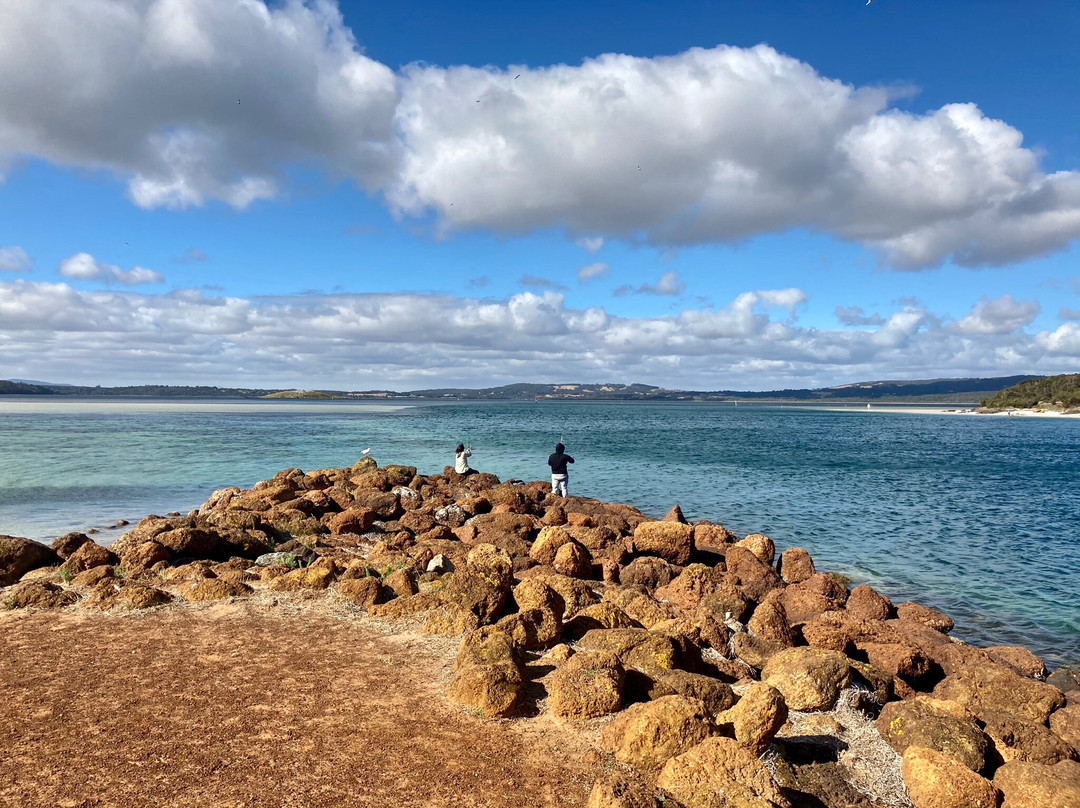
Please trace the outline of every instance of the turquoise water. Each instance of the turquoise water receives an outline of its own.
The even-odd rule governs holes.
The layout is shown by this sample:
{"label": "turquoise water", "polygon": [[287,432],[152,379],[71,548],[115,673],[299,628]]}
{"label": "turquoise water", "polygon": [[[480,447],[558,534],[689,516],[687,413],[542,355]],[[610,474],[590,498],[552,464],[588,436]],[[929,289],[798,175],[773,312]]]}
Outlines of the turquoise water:
{"label": "turquoise water", "polygon": [[[544,479],[546,457],[561,436],[578,462],[571,469],[570,492],[633,504],[657,516],[678,502],[690,519],[710,518],[741,533],[769,533],[780,547],[801,546],[810,550],[818,566],[876,586],[898,602],[911,597],[943,609],[957,621],[955,636],[984,643],[1026,644],[1051,663],[1080,662],[1080,420],[996,418],[903,412],[685,404],[534,402],[397,406],[336,402],[99,402],[0,398],[0,532],[46,540],[68,531],[197,507],[213,489],[233,484],[247,487],[285,467],[317,468],[350,465],[367,446],[381,463],[404,462],[432,474],[450,463],[458,440],[473,445],[473,466],[505,478]],[[109,542],[122,531],[104,530],[98,539]]]}

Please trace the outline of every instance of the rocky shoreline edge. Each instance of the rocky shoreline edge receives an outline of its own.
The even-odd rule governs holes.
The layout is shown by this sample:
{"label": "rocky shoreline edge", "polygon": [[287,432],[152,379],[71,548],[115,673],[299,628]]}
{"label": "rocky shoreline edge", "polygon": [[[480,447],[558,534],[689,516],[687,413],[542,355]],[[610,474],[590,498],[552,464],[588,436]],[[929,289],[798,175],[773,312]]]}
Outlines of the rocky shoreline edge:
{"label": "rocky shoreline edge", "polygon": [[108,548],[77,532],[45,544],[0,535],[0,609],[130,610],[249,597],[261,589],[281,597],[321,596],[340,598],[379,619],[406,623],[426,633],[462,637],[446,698],[476,716],[522,721],[540,711],[599,734],[599,745],[612,764],[588,795],[589,808],[799,808],[803,806],[1080,808],[1080,683],[1071,671],[1048,672],[1038,657],[1022,647],[980,648],[953,640],[948,616],[918,603],[895,604],[866,584],[849,589],[840,578],[816,570],[807,551],[795,547],[778,553],[771,539],[758,533],[741,538],[708,520],[688,524],[677,505],[659,522],[626,505],[551,495],[547,483],[500,482],[494,475],[418,475],[415,468],[363,459],[349,469],[284,470],[249,490],[223,488],[187,517],[147,517]]}

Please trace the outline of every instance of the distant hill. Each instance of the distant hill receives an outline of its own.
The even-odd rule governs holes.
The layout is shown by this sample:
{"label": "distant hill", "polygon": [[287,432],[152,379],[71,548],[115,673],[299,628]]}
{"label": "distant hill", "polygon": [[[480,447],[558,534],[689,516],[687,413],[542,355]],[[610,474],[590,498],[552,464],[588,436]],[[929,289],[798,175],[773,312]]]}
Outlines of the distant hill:
{"label": "distant hill", "polygon": [[1029,379],[1009,387],[982,401],[982,407],[989,409],[1017,409],[1080,410],[1080,374],[1065,374],[1056,376]]}
{"label": "distant hill", "polygon": [[798,388],[764,391],[742,391],[736,390],[702,391],[667,389],[645,384],[589,383],[535,384],[523,383],[487,388],[433,388],[402,392],[377,390],[347,392],[330,390],[313,391],[195,386],[151,385],[112,387],[43,384],[33,385],[12,381],[0,382],[0,394],[20,394],[95,397],[194,398],[317,398],[363,400],[489,400],[704,401],[852,403],[872,401],[886,403],[975,403],[1010,385],[1043,378],[1034,376],[1011,376],[999,378],[969,378],[862,382],[823,388]]}

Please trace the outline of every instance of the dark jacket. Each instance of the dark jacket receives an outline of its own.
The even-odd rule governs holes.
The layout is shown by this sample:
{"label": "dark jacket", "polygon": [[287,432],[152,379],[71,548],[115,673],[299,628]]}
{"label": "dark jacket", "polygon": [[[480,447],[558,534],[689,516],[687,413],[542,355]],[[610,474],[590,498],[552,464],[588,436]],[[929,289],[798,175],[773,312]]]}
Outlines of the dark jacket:
{"label": "dark jacket", "polygon": [[560,442],[556,447],[556,451],[548,457],[548,464],[551,468],[552,475],[563,475],[567,474],[567,463],[571,464],[575,462],[573,457],[564,452],[565,446]]}

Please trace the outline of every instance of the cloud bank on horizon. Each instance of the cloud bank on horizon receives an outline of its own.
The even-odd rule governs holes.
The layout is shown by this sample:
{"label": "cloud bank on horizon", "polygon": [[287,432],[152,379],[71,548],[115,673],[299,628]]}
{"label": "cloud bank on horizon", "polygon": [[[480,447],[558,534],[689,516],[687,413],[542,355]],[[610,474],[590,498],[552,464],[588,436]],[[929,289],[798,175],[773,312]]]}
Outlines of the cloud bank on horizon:
{"label": "cloud bank on horizon", "polygon": [[[1019,130],[965,102],[915,114],[895,106],[909,90],[850,86],[770,47],[721,46],[650,58],[611,53],[570,65],[485,67],[410,64],[397,71],[365,55],[333,0],[93,0],[11,0],[0,4],[0,176],[27,157],[74,169],[103,170],[125,182],[129,201],[140,210],[188,210],[223,203],[239,211],[289,195],[291,171],[312,169],[375,194],[398,219],[431,227],[440,236],[477,232],[507,238],[554,230],[591,255],[576,271],[577,286],[590,288],[615,274],[603,247],[614,242],[668,248],[734,243],[802,228],[868,248],[890,269],[915,272],[952,264],[971,268],[1004,266],[1065,250],[1080,237],[1080,170],[1047,172]],[[88,382],[88,371],[125,381],[203,379],[256,386],[393,387],[601,378],[705,389],[819,385],[871,377],[984,375],[1071,370],[1080,358],[1080,313],[1063,305],[1058,326],[1029,333],[1041,305],[1009,294],[967,298],[968,313],[957,317],[908,299],[873,312],[841,300],[835,330],[799,324],[808,292],[761,283],[717,307],[706,302],[663,316],[617,316],[602,306],[569,307],[566,284],[512,269],[526,291],[500,299],[416,293],[215,296],[190,287],[161,292],[79,289],[79,280],[133,286],[165,283],[163,275],[139,265],[124,269],[76,248],[57,267],[61,283],[35,279],[33,258],[19,245],[0,246],[0,282],[0,334],[6,374]],[[683,302],[687,277],[670,268],[651,282],[619,285],[612,294]],[[203,264],[208,255],[193,246],[175,264]]]}
{"label": "cloud bank on horizon", "polygon": [[1080,235],[1080,171],[1044,172],[1016,129],[960,102],[918,116],[889,107],[896,94],[882,88],[848,86],[768,47],[716,47],[649,59],[609,53],[574,66],[488,68],[411,65],[398,72],[364,55],[334,2],[292,0],[271,8],[258,0],[55,0],[46,4],[17,0],[0,5],[0,162],[30,156],[69,166],[107,169],[126,179],[131,200],[142,208],[199,206],[218,199],[238,208],[282,194],[287,168],[307,164],[376,192],[401,216],[435,216],[441,232],[482,229],[511,234],[558,227],[571,237],[637,239],[660,246],[729,242],[803,226],[871,247],[894,269],[928,269],[949,260],[964,266],[998,266],[1062,249]]}
{"label": "cloud bank on horizon", "polygon": [[11,357],[35,358],[32,365],[13,361],[9,373],[19,378],[30,368],[58,379],[84,381],[87,367],[120,383],[138,383],[149,379],[220,379],[232,386],[311,386],[341,389],[413,389],[432,386],[485,386],[519,381],[523,366],[534,380],[601,379],[642,379],[675,389],[741,389],[752,375],[756,389],[823,386],[841,378],[870,378],[885,364],[905,377],[993,375],[1014,372],[1049,372],[1080,355],[1080,324],[1072,322],[1032,335],[1024,331],[1039,307],[1010,297],[978,301],[967,315],[955,321],[914,303],[900,306],[870,330],[825,330],[798,326],[796,313],[806,294],[795,288],[744,292],[720,308],[689,309],[667,317],[618,317],[599,307],[571,309],[560,292],[521,292],[504,301],[420,294],[302,295],[253,299],[209,296],[192,288],[157,294],[115,291],[80,291],[66,284],[19,280],[0,285],[0,323],[4,323],[5,349]]}

